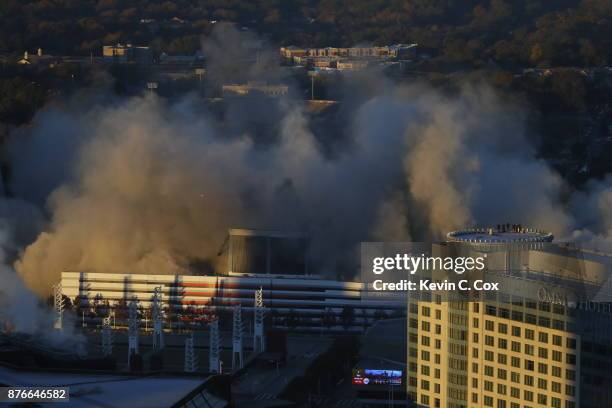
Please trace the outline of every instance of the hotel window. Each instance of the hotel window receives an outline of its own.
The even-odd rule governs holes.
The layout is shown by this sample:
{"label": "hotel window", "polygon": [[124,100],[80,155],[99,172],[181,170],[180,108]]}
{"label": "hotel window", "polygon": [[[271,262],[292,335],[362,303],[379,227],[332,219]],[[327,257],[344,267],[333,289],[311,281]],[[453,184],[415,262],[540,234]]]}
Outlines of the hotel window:
{"label": "hotel window", "polygon": [[575,349],[576,349],[576,339],[571,338],[567,338],[567,342],[566,343],[568,348]]}
{"label": "hotel window", "polygon": [[437,339],[435,339],[435,347],[436,349],[440,349],[441,347],[441,340]]}
{"label": "hotel window", "polygon": [[528,386],[533,386],[534,384],[534,379],[533,377],[529,375],[525,375],[524,378],[524,384]]}
{"label": "hotel window", "polygon": [[562,346],[562,337],[557,335],[553,335],[552,341],[555,346]]}
{"label": "hotel window", "polygon": [[472,388],[478,388],[478,380],[477,378],[473,378],[472,381]]}
{"label": "hotel window", "polygon": [[532,314],[526,314],[525,317],[525,322],[531,324],[536,324],[537,322],[536,316]]}
{"label": "hotel window", "polygon": [[498,326],[498,332],[504,334],[508,333],[507,332],[507,325],[502,323],[499,323]]}
{"label": "hotel window", "polygon": [[546,405],[547,403],[547,396],[542,394],[538,394],[538,403],[542,405]]}
{"label": "hotel window", "polygon": [[422,350],[421,355],[421,359],[427,361],[431,360],[430,359],[430,353],[428,351]]}
{"label": "hotel window", "polygon": [[485,336],[485,344],[488,346],[494,346],[494,338],[491,336]]}
{"label": "hotel window", "polygon": [[504,354],[498,354],[498,363],[501,364],[506,365],[507,363],[507,356]]}
{"label": "hotel window", "polygon": [[561,378],[562,376],[561,372],[561,368],[556,366],[553,366],[552,369],[552,375],[556,377]]}
{"label": "hotel window", "polygon": [[566,400],[565,404],[565,408],[575,408],[575,403],[572,401],[568,401]]}
{"label": "hotel window", "polygon": [[506,380],[507,378],[507,371],[504,369],[498,369],[497,372],[497,376],[499,379]]}
{"label": "hotel window", "polygon": [[534,338],[534,331],[530,329],[526,329],[525,332],[525,338],[529,340],[533,340]]}
{"label": "hotel window", "polygon": [[564,322],[560,320],[554,319],[553,320],[553,328],[557,330],[564,330]]}
{"label": "hotel window", "polygon": [[478,350],[477,348],[473,348],[472,353],[472,355],[474,358],[478,358]]}
{"label": "hotel window", "polygon": [[430,323],[426,321],[422,321],[421,324],[422,331],[423,330],[429,332],[430,330]]}
{"label": "hotel window", "polygon": [[507,390],[505,385],[501,384],[498,384],[497,387],[497,393],[502,395],[506,395]]}
{"label": "hotel window", "polygon": [[440,408],[440,400],[439,398],[435,398],[434,403],[434,408]]}
{"label": "hotel window", "polygon": [[524,399],[528,401],[533,401],[533,392],[525,390],[524,393]]}
{"label": "hotel window", "polygon": [[441,334],[441,325],[437,324],[435,326],[435,334],[439,334],[437,335]]}
{"label": "hotel window", "polygon": [[511,387],[511,397],[516,398],[520,398],[520,389],[515,387]]}
{"label": "hotel window", "polygon": [[516,326],[512,326],[512,335],[516,337],[520,337],[521,335],[521,328]]}
{"label": "hotel window", "polygon": [[510,313],[508,309],[502,308],[500,308],[498,313],[499,317],[505,318],[509,318],[510,317]]}
{"label": "hotel window", "polygon": [[532,309],[536,309],[537,305],[536,302],[528,300],[527,300],[525,304],[526,307]]}
{"label": "hotel window", "polygon": [[544,327],[550,327],[550,318],[545,317],[541,316],[539,318],[539,323],[538,321],[539,326]]}
{"label": "hotel window", "polygon": [[430,344],[430,338],[425,336],[422,336],[421,339],[421,345],[425,346],[429,346]]}
{"label": "hotel window", "polygon": [[568,380],[575,381],[575,371],[568,369],[566,369],[566,379]]}
{"label": "hotel window", "polygon": [[435,303],[439,305],[441,304],[441,295],[435,295]]}
{"label": "hotel window", "polygon": [[541,346],[538,350],[538,355],[540,358],[547,359],[548,357],[548,350],[545,348],[541,348]]}
{"label": "hotel window", "polygon": [[561,393],[561,384],[553,381],[552,383],[551,381],[551,387],[552,391],[557,393]]}
{"label": "hotel window", "polygon": [[435,364],[440,364],[440,356],[439,354],[435,354]]}
{"label": "hotel window", "polygon": [[511,363],[512,367],[520,368],[520,358],[516,357],[511,357]]}
{"label": "hotel window", "polygon": [[[510,408],[520,408],[520,404],[512,402],[510,404]],[[519,398],[518,396],[517,398]]]}
{"label": "hotel window", "polygon": [[489,320],[486,320],[485,323],[485,329],[489,331],[494,331],[494,322]]}
{"label": "hotel window", "polygon": [[478,333],[473,333],[473,341],[474,343],[478,343],[479,339]]}
{"label": "hotel window", "polygon": [[494,406],[493,405],[493,398],[489,396],[485,396],[484,399],[484,405],[490,407]]}
{"label": "hotel window", "polygon": [[534,355],[534,347],[532,345],[526,344],[524,346],[525,352],[524,350],[525,354],[530,355]]}
{"label": "hotel window", "polygon": [[435,317],[437,320],[441,320],[441,311],[439,310],[435,310]]}
{"label": "hotel window", "polygon": [[418,313],[418,305],[415,303],[411,303],[410,306],[410,313],[416,313],[414,314]]}
{"label": "hotel window", "polygon": [[522,322],[523,320],[523,313],[519,311],[512,311],[512,320]]}
{"label": "hotel window", "polygon": [[478,394],[476,393],[472,393],[472,401],[473,403],[477,403],[478,401]]}
{"label": "hotel window", "polygon": [[421,380],[421,389],[425,390],[429,390],[429,381],[425,380]]}
{"label": "hotel window", "polygon": [[541,389],[546,390],[547,388],[547,380],[540,378],[538,380],[538,388]]}
{"label": "hotel window", "polygon": [[439,379],[440,377],[440,369],[434,369],[434,378]]}
{"label": "hotel window", "polygon": [[494,375],[494,371],[493,367],[489,366],[485,366],[484,369],[484,374],[487,376],[493,377]]}
{"label": "hotel window", "polygon": [[548,343],[548,334],[544,332],[539,332],[539,341],[543,343]]}
{"label": "hotel window", "polygon": [[498,341],[498,347],[501,349],[507,349],[507,340],[505,339],[499,338]]}
{"label": "hotel window", "polygon": [[473,312],[478,313],[479,313],[479,303],[475,302],[474,304],[473,302]]}
{"label": "hotel window", "polygon": [[428,317],[430,316],[430,308],[425,306],[423,306],[422,309],[422,315]]}
{"label": "hotel window", "polygon": [[474,328],[478,328],[479,326],[479,319],[477,318],[473,318],[473,326]]}
{"label": "hotel window", "polygon": [[506,408],[506,402],[507,401],[503,400],[498,399],[497,404],[497,408]]}
{"label": "hotel window", "polygon": [[486,308],[485,313],[488,315],[492,316],[496,316],[496,307],[491,305],[487,305]]}
{"label": "hotel window", "polygon": [[561,408],[561,400],[557,398],[553,397],[551,399],[551,406],[554,408]]}
{"label": "hotel window", "polygon": [[539,310],[547,312],[550,312],[551,308],[550,307],[550,303],[544,302],[539,302]]}
{"label": "hotel window", "polygon": [[511,345],[512,351],[520,353],[521,349],[520,343],[518,342],[512,341]]}
{"label": "hotel window", "polygon": [[493,383],[490,381],[484,381],[484,388],[486,391],[493,392]]}
{"label": "hotel window", "polygon": [[534,371],[534,361],[530,360],[526,360],[524,361],[525,369],[529,371]]}
{"label": "hotel window", "polygon": [[428,407],[429,403],[429,396],[425,395],[421,395],[421,403],[427,405]]}
{"label": "hotel window", "polygon": [[472,363],[472,372],[474,373],[478,373],[478,364],[476,363]]}
{"label": "hotel window", "polygon": [[562,362],[562,353],[559,351],[552,350],[552,357],[553,361]]}
{"label": "hotel window", "polygon": [[575,365],[576,363],[576,356],[573,354],[566,354],[566,363],[569,364]]}
{"label": "hotel window", "polygon": [[425,365],[421,365],[421,374],[429,376],[430,372],[430,367]]}
{"label": "hotel window", "polygon": [[547,374],[548,370],[547,369],[547,365],[543,363],[538,363],[538,372],[542,374]]}
{"label": "hotel window", "polygon": [[516,372],[511,372],[511,381],[515,383],[520,383],[520,374]]}
{"label": "hotel window", "polygon": [[434,383],[434,392],[438,394],[440,393],[440,384],[436,383]]}

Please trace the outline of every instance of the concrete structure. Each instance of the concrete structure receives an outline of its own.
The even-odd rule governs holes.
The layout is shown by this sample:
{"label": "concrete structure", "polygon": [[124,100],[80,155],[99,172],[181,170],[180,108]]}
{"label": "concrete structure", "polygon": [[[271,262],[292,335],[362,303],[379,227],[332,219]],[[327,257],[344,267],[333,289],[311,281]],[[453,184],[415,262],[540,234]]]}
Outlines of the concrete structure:
{"label": "concrete structure", "polygon": [[[362,284],[358,282],[341,282],[316,276],[297,276],[256,274],[248,276],[210,276],[119,274],[76,272],[63,272],[61,280],[63,294],[87,310],[91,309],[93,297],[99,294],[100,300],[108,301],[112,312],[116,311],[116,325],[126,327],[127,323],[125,317],[129,301],[134,297],[143,308],[149,308],[155,287],[161,286],[163,295],[162,302],[165,312],[165,325],[168,330],[183,326],[192,330],[203,329],[213,316],[226,311],[231,311],[234,305],[241,304],[243,312],[253,314],[253,298],[257,289],[262,288],[271,327],[285,327],[292,316],[299,318],[292,327],[304,331],[337,330],[362,332],[366,316],[369,325],[374,319],[401,313],[405,310],[405,304],[395,301],[361,299]],[[358,312],[351,321],[341,322],[341,314],[347,307]],[[98,318],[87,317],[86,322],[95,326],[100,324],[102,316]]]}
{"label": "concrete structure", "polygon": [[308,275],[308,259],[309,239],[302,234],[273,231],[245,229],[230,229],[228,233],[227,246],[228,271],[229,275],[246,276],[253,274],[280,275],[292,276],[297,275]]}
{"label": "concrete structure", "polygon": [[406,390],[413,401],[424,407],[474,408],[479,407],[518,408],[542,406],[557,408],[589,408],[612,406],[612,389],[606,385],[612,383],[612,377],[607,367],[612,366],[612,309],[607,298],[605,303],[585,301],[585,296],[603,298],[609,294],[607,281],[612,272],[612,257],[549,242],[553,236],[545,232],[513,226],[468,230],[450,233],[448,237],[454,243],[434,246],[433,254],[443,256],[451,252],[454,245],[459,245],[475,256],[486,254],[488,261],[484,279],[502,281],[502,292],[471,293],[469,299],[460,300],[446,299],[441,291],[423,293],[409,300],[408,323],[408,381]]}

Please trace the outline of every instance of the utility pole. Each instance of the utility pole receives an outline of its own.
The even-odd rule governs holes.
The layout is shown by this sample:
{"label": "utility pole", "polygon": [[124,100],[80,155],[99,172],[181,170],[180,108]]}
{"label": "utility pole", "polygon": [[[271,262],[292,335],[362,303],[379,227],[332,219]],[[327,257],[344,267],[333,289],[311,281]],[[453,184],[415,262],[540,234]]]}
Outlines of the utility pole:
{"label": "utility pole", "polygon": [[210,323],[209,354],[209,370],[212,374],[216,372],[221,373],[220,356],[220,343],[219,326],[219,322],[217,318],[212,322]]}
{"label": "utility pole", "polygon": [[139,327],[140,323],[138,318],[137,303],[134,298],[130,303],[129,307],[128,340],[128,364],[130,364],[130,359],[132,355],[139,353],[139,338],[138,340],[139,332]]}
{"label": "utility pole", "polygon": [[194,333],[192,332],[190,336],[186,338],[185,343],[185,354],[184,367],[184,371],[192,373],[197,371],[197,356],[195,352],[194,343]]}
{"label": "utility pole", "polygon": [[254,352],[261,352],[265,351],[264,319],[265,310],[263,303],[263,288],[261,287],[255,291],[254,314],[254,323],[253,348]]}
{"label": "utility pole", "polygon": [[234,370],[243,368],[243,327],[241,309],[241,305],[239,304],[235,306],[234,305],[233,316],[232,350],[232,369]]}
{"label": "utility pole", "polygon": [[61,282],[53,286],[54,302],[55,315],[54,328],[57,330],[63,330],[63,316],[64,304],[62,294]]}
{"label": "utility pole", "polygon": [[162,286],[158,286],[154,288],[154,293],[152,301],[152,309],[153,331],[153,349],[158,350],[164,348],[163,328],[162,291]]}
{"label": "utility pole", "polygon": [[103,355],[108,356],[112,355],[112,333],[110,320],[110,316],[103,318],[102,329],[102,349]]}

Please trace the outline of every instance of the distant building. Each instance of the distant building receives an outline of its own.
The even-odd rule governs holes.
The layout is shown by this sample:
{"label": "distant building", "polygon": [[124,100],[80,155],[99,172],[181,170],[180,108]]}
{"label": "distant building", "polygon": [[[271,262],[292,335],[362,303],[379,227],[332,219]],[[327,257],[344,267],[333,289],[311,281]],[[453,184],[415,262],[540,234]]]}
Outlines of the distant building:
{"label": "distant building", "polygon": [[282,57],[293,64],[317,68],[335,68],[343,70],[354,70],[361,69],[367,66],[369,61],[392,61],[405,60],[414,58],[417,44],[394,44],[396,45],[380,46],[334,47],[316,48],[301,48],[294,46],[284,47],[280,48],[280,53]]}
{"label": "distant building", "polygon": [[16,62],[20,65],[28,65],[40,67],[47,67],[51,68],[58,64],[59,59],[50,55],[43,54],[42,48],[38,48],[36,54],[30,54],[25,50],[23,57]]}
{"label": "distant building", "polygon": [[221,86],[224,97],[241,96],[245,96],[251,94],[262,94],[269,97],[277,97],[285,95],[288,93],[288,86],[280,84],[276,85],[272,85],[256,82],[250,82],[246,84],[230,84]]}
{"label": "distant building", "polygon": [[103,47],[103,57],[106,61],[121,63],[135,63],[143,65],[151,64],[153,60],[152,50],[148,47],[144,46],[134,46],[131,44],[126,44],[124,45],[119,43],[115,45],[108,45]]}

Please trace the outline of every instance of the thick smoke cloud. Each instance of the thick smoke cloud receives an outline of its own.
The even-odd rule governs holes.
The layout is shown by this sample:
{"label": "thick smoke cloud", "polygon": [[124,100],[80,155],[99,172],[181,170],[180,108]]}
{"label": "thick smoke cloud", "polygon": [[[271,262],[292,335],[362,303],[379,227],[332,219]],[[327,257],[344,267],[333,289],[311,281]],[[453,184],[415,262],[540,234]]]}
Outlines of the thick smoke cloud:
{"label": "thick smoke cloud", "polygon": [[[63,270],[146,273],[194,272],[193,264],[222,268],[217,255],[229,227],[264,228],[306,232],[312,237],[314,261],[318,270],[333,276],[354,273],[359,241],[371,240],[388,241],[442,239],[448,230],[504,222],[519,223],[550,230],[559,237],[606,235],[612,222],[605,228],[591,229],[603,219],[610,220],[610,190],[598,185],[580,199],[599,211],[590,220],[576,215],[580,206],[561,202],[565,182],[543,162],[538,160],[525,137],[525,115],[515,104],[501,100],[487,85],[467,86],[451,96],[422,85],[392,87],[382,82],[378,91],[366,97],[346,94],[351,113],[342,127],[349,136],[341,149],[330,156],[323,140],[311,131],[309,114],[301,101],[286,97],[275,103],[265,99],[249,100],[260,107],[272,106],[276,114],[263,117],[266,126],[260,132],[250,132],[248,119],[254,113],[235,101],[227,101],[229,114],[219,119],[193,98],[170,102],[152,96],[130,98],[110,105],[106,100],[85,100],[76,107],[45,109],[11,145],[12,190],[35,203],[45,197],[49,218],[41,233],[24,250],[15,266],[29,288],[46,295]],[[227,47],[224,36],[218,33],[204,45],[212,56]],[[231,60],[212,61],[211,66],[221,82]],[[247,71],[245,79],[257,78],[256,69]]]}

